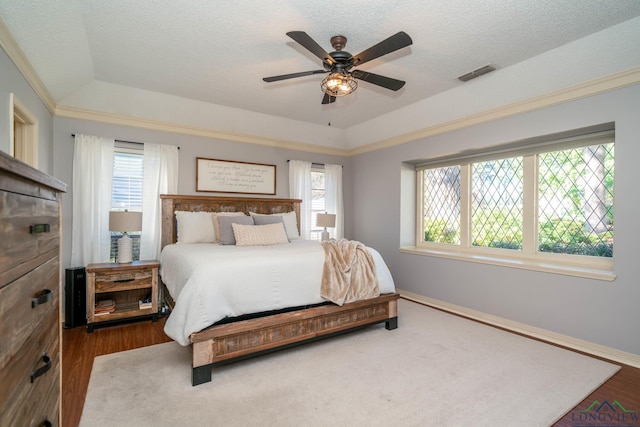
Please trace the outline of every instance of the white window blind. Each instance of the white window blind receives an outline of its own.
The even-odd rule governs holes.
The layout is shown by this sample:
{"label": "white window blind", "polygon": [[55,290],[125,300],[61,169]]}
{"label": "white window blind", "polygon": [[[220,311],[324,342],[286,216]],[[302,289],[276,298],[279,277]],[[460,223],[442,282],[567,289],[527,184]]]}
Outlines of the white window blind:
{"label": "white window blind", "polygon": [[113,183],[112,190],[112,210],[119,210],[142,211],[142,206],[143,165],[144,161],[142,151],[135,153],[132,150],[120,151],[117,146],[114,155]]}
{"label": "white window blind", "polygon": [[[114,153],[112,187],[112,210],[117,211],[142,211],[142,198],[144,170],[144,153],[142,144],[137,144],[120,142],[116,142]],[[134,260],[140,260],[140,231],[135,231],[128,234],[133,241],[133,256]],[[123,235],[119,232],[111,232],[110,262],[116,262],[117,246],[117,240]]]}

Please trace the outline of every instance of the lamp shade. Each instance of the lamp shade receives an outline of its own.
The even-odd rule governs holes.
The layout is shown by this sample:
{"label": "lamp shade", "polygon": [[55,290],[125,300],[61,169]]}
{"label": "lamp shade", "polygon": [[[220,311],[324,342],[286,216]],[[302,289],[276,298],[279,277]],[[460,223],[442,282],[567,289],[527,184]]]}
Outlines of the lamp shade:
{"label": "lamp shade", "polygon": [[122,232],[141,231],[142,227],[142,212],[118,211],[109,211],[109,231]]}
{"label": "lamp shade", "polygon": [[319,227],[327,227],[331,228],[335,227],[336,214],[335,216],[335,214],[319,213],[317,215],[316,221],[316,225]]}

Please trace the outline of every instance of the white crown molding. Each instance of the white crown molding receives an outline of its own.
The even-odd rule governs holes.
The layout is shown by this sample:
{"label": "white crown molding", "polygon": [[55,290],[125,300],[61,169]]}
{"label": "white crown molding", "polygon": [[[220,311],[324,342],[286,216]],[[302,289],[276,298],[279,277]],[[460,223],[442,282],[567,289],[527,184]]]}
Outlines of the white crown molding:
{"label": "white crown molding", "polygon": [[72,107],[59,105],[55,109],[55,116],[77,119],[141,128],[151,130],[197,136],[230,141],[254,144],[278,148],[331,155],[346,156],[347,150],[331,147],[316,145],[239,133],[210,129],[146,119],[125,116],[111,113],[107,113]]}
{"label": "white crown molding", "polygon": [[474,310],[428,297],[408,291],[397,289],[397,291],[403,298],[448,312],[501,328],[568,348],[638,368],[640,368],[640,355],[622,351],[557,333]]}
{"label": "white crown molding", "polygon": [[624,71],[515,103],[397,136],[352,149],[341,149],[259,136],[197,127],[125,116],[60,105],[54,109],[57,116],[144,128],[154,130],[262,145],[301,151],[343,156],[352,156],[388,148],[459,129],[500,119],[556,105],[640,83],[640,67]]}
{"label": "white crown molding", "polygon": [[45,105],[51,114],[55,114],[56,105],[55,101],[18,44],[15,40],[3,21],[0,16],[0,46],[2,47],[35,92]]}
{"label": "white crown molding", "polygon": [[352,156],[387,148],[467,127],[492,121],[556,105],[640,83],[640,67],[637,67],[549,93],[479,113],[393,137],[349,150],[348,155]]}

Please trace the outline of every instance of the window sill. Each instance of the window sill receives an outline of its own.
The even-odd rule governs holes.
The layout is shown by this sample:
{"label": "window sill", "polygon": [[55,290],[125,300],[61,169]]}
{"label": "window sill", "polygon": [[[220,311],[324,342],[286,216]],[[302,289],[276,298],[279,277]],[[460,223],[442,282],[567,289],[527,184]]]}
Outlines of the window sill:
{"label": "window sill", "polygon": [[544,272],[592,279],[606,281],[611,281],[615,280],[616,276],[612,270],[598,269],[552,263],[545,261],[502,257],[487,255],[481,255],[450,251],[429,249],[412,246],[404,246],[399,249],[401,253],[405,253],[426,256],[430,256],[465,261],[515,268]]}

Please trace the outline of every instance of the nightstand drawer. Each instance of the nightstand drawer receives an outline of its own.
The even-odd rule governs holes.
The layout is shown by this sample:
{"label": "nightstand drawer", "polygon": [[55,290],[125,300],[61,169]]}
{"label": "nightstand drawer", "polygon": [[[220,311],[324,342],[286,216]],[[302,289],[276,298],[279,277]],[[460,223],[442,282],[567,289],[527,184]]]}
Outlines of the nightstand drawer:
{"label": "nightstand drawer", "polygon": [[95,274],[95,293],[101,293],[137,289],[145,287],[152,287],[153,271],[150,269],[144,269],[144,270],[120,272],[101,272]]}
{"label": "nightstand drawer", "polygon": [[58,202],[6,192],[0,192],[0,232],[3,237],[0,241],[0,288],[41,263],[43,257],[58,255],[59,235]]}

